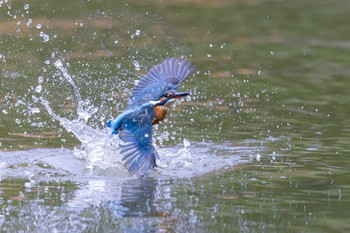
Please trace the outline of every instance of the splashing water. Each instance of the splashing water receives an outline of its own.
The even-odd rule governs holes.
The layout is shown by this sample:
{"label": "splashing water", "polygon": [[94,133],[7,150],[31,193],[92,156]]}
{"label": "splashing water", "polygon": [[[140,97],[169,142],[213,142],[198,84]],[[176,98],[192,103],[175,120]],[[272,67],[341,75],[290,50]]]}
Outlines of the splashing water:
{"label": "splashing water", "polygon": [[77,98],[78,104],[77,114],[85,120],[86,123],[90,117],[95,113],[98,111],[98,107],[90,106],[90,101],[88,100],[83,100],[78,89],[70,75],[68,74],[61,61],[62,60],[58,60],[53,64],[57,67],[56,68],[60,69],[63,74],[64,78],[71,84],[74,90],[75,94]]}
{"label": "splashing water", "polygon": [[[70,157],[70,159],[81,159],[86,160],[86,167],[91,175],[95,175],[125,177],[130,177],[121,160],[122,156],[118,148],[119,142],[119,138],[115,135],[111,135],[111,130],[107,128],[102,129],[96,129],[88,125],[88,121],[99,109],[93,106],[90,101],[82,98],[78,88],[72,78],[64,67],[61,60],[57,60],[54,64],[56,68],[60,70],[63,76],[70,84],[73,88],[77,100],[78,106],[76,111],[77,117],[72,120],[60,116],[54,112],[50,105],[49,101],[41,97],[41,102],[51,117],[56,120],[69,132],[73,133],[82,144],[73,150],[74,158]],[[172,148],[159,148],[155,145],[160,157],[157,163],[155,176],[188,177],[196,176],[231,167],[243,162],[253,161],[252,159],[257,152],[252,151],[252,147],[246,146],[238,147],[234,147],[230,144],[215,144],[211,142],[201,143],[192,143],[188,140],[184,139],[183,144]],[[254,147],[254,149],[260,150],[262,148]]]}
{"label": "splashing water", "polygon": [[90,101],[86,100],[83,100],[77,87],[72,78],[67,72],[60,60],[57,60],[54,64],[62,73],[64,77],[72,86],[78,103],[77,112],[77,118],[72,120],[60,116],[53,111],[46,99],[41,98],[41,102],[51,117],[56,120],[69,132],[73,133],[82,144],[81,146],[74,149],[74,155],[78,158],[88,160],[87,168],[95,174],[115,171],[123,173],[123,166],[121,162],[119,154],[117,149],[118,141],[117,137],[111,136],[111,132],[107,128],[102,130],[95,129],[88,125],[87,122],[92,115],[98,111],[98,108],[91,105]]}

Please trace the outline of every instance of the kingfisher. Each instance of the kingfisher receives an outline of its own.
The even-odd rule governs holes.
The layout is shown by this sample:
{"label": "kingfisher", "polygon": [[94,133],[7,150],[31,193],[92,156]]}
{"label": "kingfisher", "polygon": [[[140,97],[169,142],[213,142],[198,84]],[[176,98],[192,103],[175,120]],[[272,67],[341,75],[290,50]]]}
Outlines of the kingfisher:
{"label": "kingfisher", "polygon": [[152,143],[152,125],[157,124],[164,119],[167,113],[167,108],[174,103],[177,99],[190,95],[190,92],[179,92],[178,90],[181,82],[183,81],[194,71],[195,67],[192,63],[182,59],[176,58],[167,58],[161,63],[153,67],[135,86],[129,98],[128,105],[123,113],[116,118],[107,121],[106,125],[113,130],[111,134],[118,134],[122,142],[119,146],[120,152],[123,156],[122,160],[125,166],[131,174],[140,177],[147,176],[156,166],[156,160],[160,158]]}

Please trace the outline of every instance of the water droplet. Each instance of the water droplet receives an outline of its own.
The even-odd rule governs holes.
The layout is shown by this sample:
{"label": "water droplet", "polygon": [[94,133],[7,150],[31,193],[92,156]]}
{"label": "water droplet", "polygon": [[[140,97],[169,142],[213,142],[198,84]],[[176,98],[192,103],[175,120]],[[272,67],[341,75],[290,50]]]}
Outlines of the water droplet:
{"label": "water droplet", "polygon": [[40,38],[41,36],[43,38],[43,42],[45,43],[49,41],[49,35],[45,34],[44,32],[40,32],[39,36],[40,34]]}
{"label": "water droplet", "polygon": [[212,55],[208,53],[207,56],[209,59]]}
{"label": "water droplet", "polygon": [[274,55],[274,52],[272,51],[270,51],[270,55]]}
{"label": "water droplet", "polygon": [[256,155],[256,160],[259,161],[260,161],[261,157],[261,155],[259,154]]}
{"label": "water droplet", "polygon": [[[36,27],[37,29],[41,29],[42,25],[41,24],[37,24]],[[29,20],[28,19],[28,21],[29,21]]]}
{"label": "water droplet", "polygon": [[184,139],[183,142],[185,148],[188,148],[191,144],[191,143],[188,139]]}
{"label": "water droplet", "polygon": [[135,65],[135,70],[140,70],[141,68],[140,67],[140,63],[139,65],[138,61],[134,60],[133,63],[134,67]]}
{"label": "water droplet", "polygon": [[42,90],[42,86],[39,84],[37,87],[36,85],[35,92],[40,93]]}
{"label": "water droplet", "polygon": [[168,141],[169,139],[169,134],[166,130],[163,134],[163,135],[162,139]]}
{"label": "water droplet", "polygon": [[143,135],[147,138],[150,136],[147,134]]}
{"label": "water droplet", "polygon": [[24,5],[24,9],[27,10],[29,9],[29,4],[25,4],[27,5]]}
{"label": "water droplet", "polygon": [[211,44],[209,44],[209,47],[212,48],[214,46]]}
{"label": "water droplet", "polygon": [[33,114],[40,113],[40,109],[38,108],[32,108],[30,109]]}
{"label": "water droplet", "polygon": [[140,30],[136,30],[135,33],[135,35],[139,36],[141,32]]}
{"label": "water droplet", "polygon": [[57,68],[61,68],[63,65],[62,66],[62,61],[61,60],[57,60],[54,64]]}
{"label": "water droplet", "polygon": [[28,21],[26,25],[29,27],[32,22],[32,19],[28,19]]}

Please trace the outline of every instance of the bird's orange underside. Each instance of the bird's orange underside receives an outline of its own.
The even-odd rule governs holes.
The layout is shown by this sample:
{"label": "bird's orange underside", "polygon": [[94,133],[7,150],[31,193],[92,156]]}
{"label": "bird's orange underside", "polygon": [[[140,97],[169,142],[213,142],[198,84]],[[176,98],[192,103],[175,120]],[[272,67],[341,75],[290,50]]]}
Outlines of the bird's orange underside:
{"label": "bird's orange underside", "polygon": [[156,118],[152,119],[152,125],[157,124],[164,119],[167,113],[167,109],[165,107],[161,106],[157,106],[154,111],[155,111]]}

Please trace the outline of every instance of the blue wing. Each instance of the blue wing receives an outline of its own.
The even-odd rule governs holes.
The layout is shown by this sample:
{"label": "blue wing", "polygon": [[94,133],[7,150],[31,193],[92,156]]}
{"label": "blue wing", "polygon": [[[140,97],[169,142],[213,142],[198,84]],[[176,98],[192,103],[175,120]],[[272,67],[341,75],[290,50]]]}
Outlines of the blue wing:
{"label": "blue wing", "polygon": [[156,165],[156,158],[158,158],[158,154],[152,144],[152,122],[151,117],[145,114],[143,114],[137,117],[139,119],[133,119],[134,122],[137,121],[137,124],[133,124],[130,128],[124,122],[123,130],[119,133],[120,139],[124,142],[120,146],[121,152],[124,156],[122,160],[124,161],[126,167],[130,173],[136,176],[141,177],[147,175]]}
{"label": "blue wing", "polygon": [[176,58],[168,58],[161,63],[155,66],[140,80],[133,90],[131,95],[129,99],[129,104],[128,109],[130,109],[140,105],[151,100],[157,101],[165,91],[173,89],[176,90],[178,89],[180,83],[192,73],[195,67],[190,62]]}

